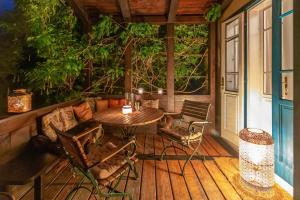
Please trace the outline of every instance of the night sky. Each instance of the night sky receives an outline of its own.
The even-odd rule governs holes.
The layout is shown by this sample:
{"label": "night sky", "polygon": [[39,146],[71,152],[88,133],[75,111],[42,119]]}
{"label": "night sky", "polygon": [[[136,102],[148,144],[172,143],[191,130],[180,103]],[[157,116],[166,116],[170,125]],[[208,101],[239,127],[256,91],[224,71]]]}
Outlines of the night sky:
{"label": "night sky", "polygon": [[13,9],[14,7],[14,0],[0,0],[0,15],[2,15],[5,11],[9,11]]}

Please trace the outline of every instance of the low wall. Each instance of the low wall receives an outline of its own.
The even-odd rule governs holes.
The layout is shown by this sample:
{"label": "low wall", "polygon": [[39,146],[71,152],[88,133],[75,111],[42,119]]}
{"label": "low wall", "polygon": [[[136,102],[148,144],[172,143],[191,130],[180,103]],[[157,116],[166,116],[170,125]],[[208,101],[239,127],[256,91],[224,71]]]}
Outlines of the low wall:
{"label": "low wall", "polygon": [[70,101],[62,103],[56,104],[38,109],[33,110],[25,113],[20,114],[8,115],[6,118],[0,119],[0,164],[6,162],[11,158],[12,158],[22,150],[28,142],[32,136],[37,135],[37,118],[44,115],[49,112],[58,107],[68,106],[73,104],[78,101]]}

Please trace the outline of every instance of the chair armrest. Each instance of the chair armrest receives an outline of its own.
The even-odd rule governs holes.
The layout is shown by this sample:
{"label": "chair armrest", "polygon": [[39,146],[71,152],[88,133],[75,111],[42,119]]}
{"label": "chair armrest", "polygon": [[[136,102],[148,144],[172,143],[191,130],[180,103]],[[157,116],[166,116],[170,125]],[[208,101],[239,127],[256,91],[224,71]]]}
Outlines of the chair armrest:
{"label": "chair armrest", "polygon": [[194,131],[194,127],[191,126],[195,125],[197,126],[198,125],[203,125],[203,126],[211,123],[212,122],[204,121],[190,121],[189,123],[188,130],[189,132],[193,131],[192,132]]}

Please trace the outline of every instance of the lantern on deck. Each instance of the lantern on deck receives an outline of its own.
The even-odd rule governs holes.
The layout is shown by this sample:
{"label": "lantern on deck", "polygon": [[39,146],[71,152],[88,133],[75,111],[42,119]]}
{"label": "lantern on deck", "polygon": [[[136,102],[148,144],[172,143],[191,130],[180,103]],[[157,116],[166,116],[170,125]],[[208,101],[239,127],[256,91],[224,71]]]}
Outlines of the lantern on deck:
{"label": "lantern on deck", "polygon": [[8,95],[8,112],[13,113],[20,113],[30,111],[32,108],[32,93],[27,92],[26,89],[17,89],[13,91],[13,93]]}
{"label": "lantern on deck", "polygon": [[274,184],[274,143],[272,138],[270,134],[260,129],[255,129],[248,128],[241,130],[239,136],[240,140],[239,149],[239,159],[240,173],[242,180],[249,184],[249,185],[259,189],[270,189]]}

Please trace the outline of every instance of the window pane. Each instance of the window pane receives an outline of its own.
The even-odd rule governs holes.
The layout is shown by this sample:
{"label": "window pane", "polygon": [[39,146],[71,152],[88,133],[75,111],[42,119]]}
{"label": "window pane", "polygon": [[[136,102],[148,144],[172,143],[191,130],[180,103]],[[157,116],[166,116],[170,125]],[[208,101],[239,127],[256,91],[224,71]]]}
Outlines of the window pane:
{"label": "window pane", "polygon": [[238,74],[226,74],[226,90],[229,91],[238,91]]}
{"label": "window pane", "polygon": [[272,73],[270,72],[266,73],[264,73],[264,94],[267,95],[271,95],[272,93]]}
{"label": "window pane", "polygon": [[282,23],[282,70],[293,69],[293,14],[291,14],[283,18]]}
{"label": "window pane", "polygon": [[272,25],[272,11],[271,7],[263,11],[264,17],[264,29],[270,28]]}
{"label": "window pane", "polygon": [[293,72],[283,72],[282,75],[282,99],[291,100],[293,100]]}
{"label": "window pane", "polygon": [[238,69],[239,65],[238,61],[239,63],[239,50],[238,52],[239,48],[239,41],[238,39],[240,38],[235,38],[234,41],[234,46],[235,44],[234,49],[235,53],[234,60],[235,65],[234,66],[234,72],[238,72],[239,71]]}
{"label": "window pane", "polygon": [[239,31],[238,25],[239,21],[237,18],[236,20],[235,20],[227,25],[226,28],[226,38],[229,38],[233,36],[238,35]]}
{"label": "window pane", "polygon": [[235,40],[231,40],[226,43],[226,72],[235,72]]}
{"label": "window pane", "polygon": [[272,70],[272,31],[273,30],[269,29],[268,30],[264,32],[264,72],[271,72]]}

